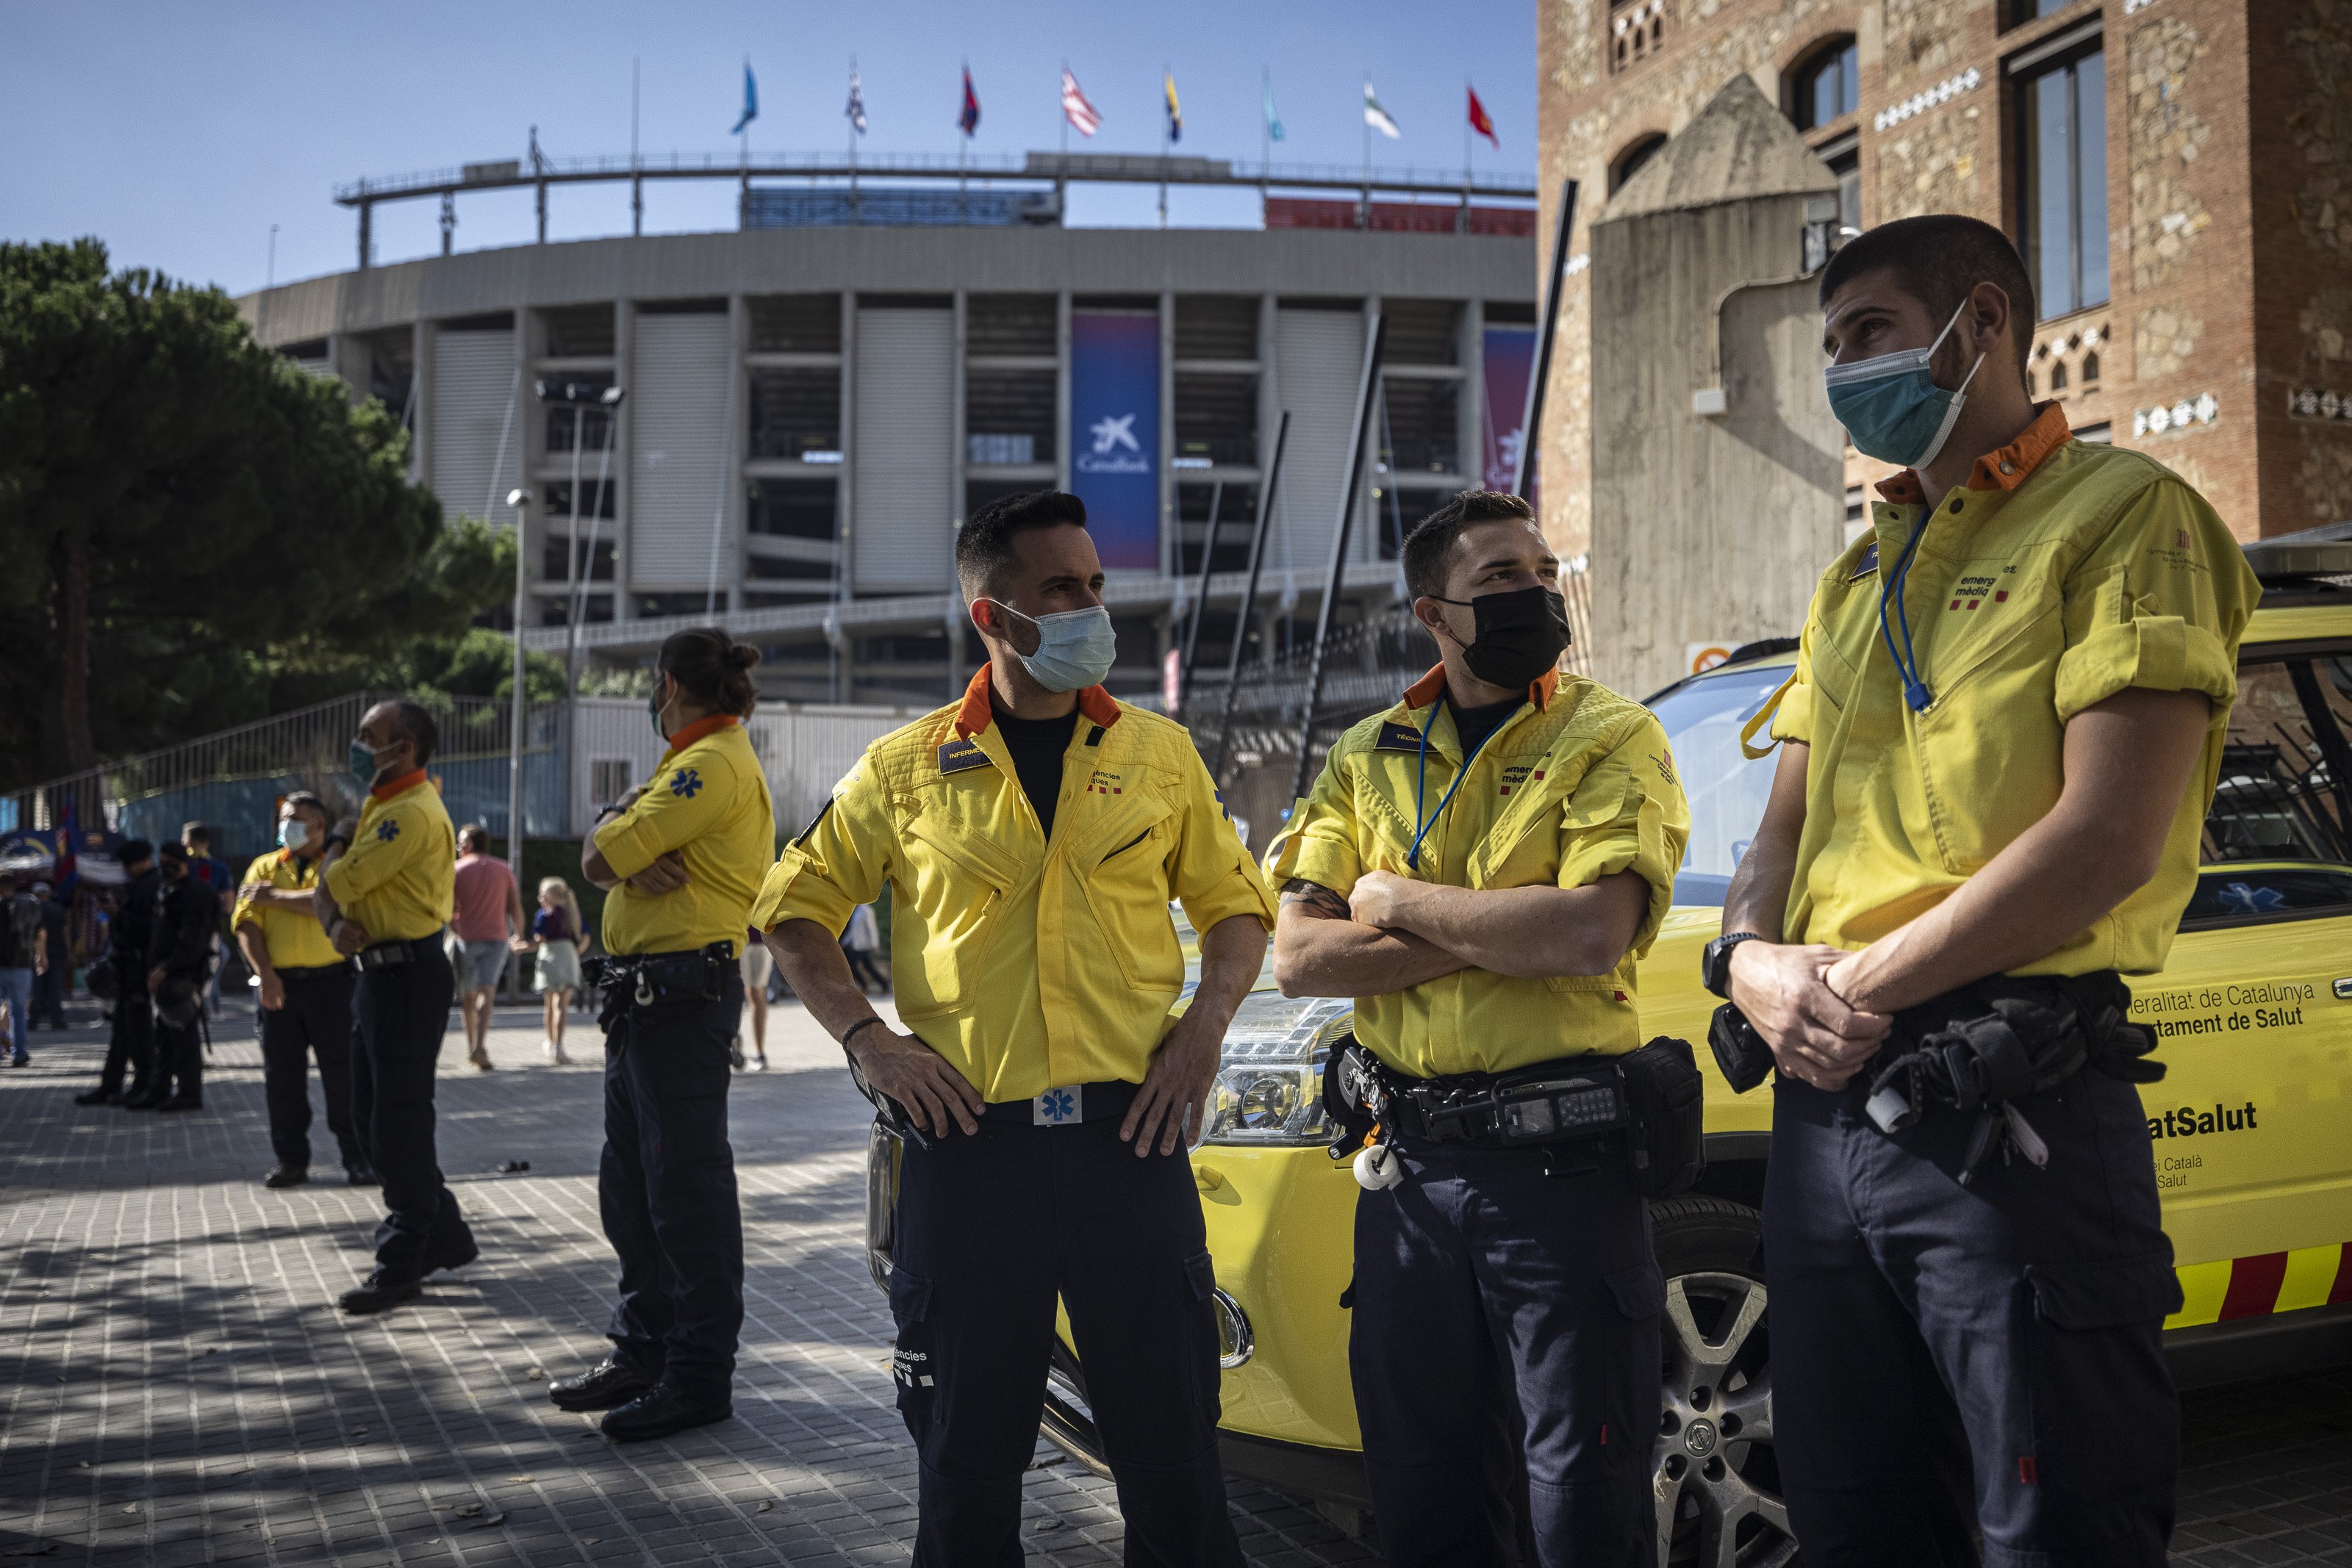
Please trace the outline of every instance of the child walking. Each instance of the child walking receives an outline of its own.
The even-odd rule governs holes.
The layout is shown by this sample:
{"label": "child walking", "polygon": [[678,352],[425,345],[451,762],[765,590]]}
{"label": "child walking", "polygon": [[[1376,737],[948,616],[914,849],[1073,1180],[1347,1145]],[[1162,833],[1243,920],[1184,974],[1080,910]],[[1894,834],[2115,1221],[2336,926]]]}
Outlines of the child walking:
{"label": "child walking", "polygon": [[583,939],[583,925],[576,897],[563,878],[551,876],[542,880],[538,891],[538,908],[532,919],[530,945],[538,954],[537,981],[543,998],[545,1035],[542,1051],[552,1065],[569,1064],[562,1040],[570,1000],[581,983],[580,946]]}

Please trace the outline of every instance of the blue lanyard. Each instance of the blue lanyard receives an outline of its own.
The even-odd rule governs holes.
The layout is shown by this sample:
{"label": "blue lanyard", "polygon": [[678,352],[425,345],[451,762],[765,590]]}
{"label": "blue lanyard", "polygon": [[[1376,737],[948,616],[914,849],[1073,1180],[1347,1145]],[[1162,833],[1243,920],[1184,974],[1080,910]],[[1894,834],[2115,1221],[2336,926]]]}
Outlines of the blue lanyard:
{"label": "blue lanyard", "polygon": [[[1935,699],[1925,683],[1913,644],[1902,593],[1914,556],[1934,514],[1932,508],[1923,507],[1912,535],[1906,542],[1892,574],[1883,583],[1878,613],[1883,634],[1904,684],[1905,701],[1914,712],[1924,711]],[[1893,598],[1903,640],[1899,651],[1887,618],[1888,599]]]}
{"label": "blue lanyard", "polygon": [[1509,722],[1507,718],[1482,737],[1465,755],[1455,779],[1444,793],[1437,809],[1424,822],[1422,819],[1429,734],[1444,705],[1442,698],[1421,732],[1417,770],[1415,807],[1416,832],[1406,856],[1409,870],[1417,870],[1419,852],[1425,835],[1444,815],[1455,791],[1467,775],[1475,758],[1489,739]]}

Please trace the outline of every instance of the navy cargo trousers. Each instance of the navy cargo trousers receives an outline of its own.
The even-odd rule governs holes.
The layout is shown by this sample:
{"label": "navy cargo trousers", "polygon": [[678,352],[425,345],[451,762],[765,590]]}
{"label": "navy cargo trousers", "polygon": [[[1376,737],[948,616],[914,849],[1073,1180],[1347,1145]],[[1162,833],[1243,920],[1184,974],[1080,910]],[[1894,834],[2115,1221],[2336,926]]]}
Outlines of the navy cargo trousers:
{"label": "navy cargo trousers", "polygon": [[1791,1522],[1808,1566],[1975,1564],[1978,1529],[1989,1568],[2161,1568],[2170,1531],[2179,1454],[2179,1405],[2159,1346],[2161,1322],[2182,1301],[2159,1215],[2148,1136],[2137,1089],[2092,1070],[2016,1103],[2050,1150],[2047,1168],[1993,1155],[1965,1188],[1956,1179],[1977,1118],[1938,1104],[1900,1134],[1882,1134],[1863,1111],[1872,1068],[1835,1093],[1778,1077],[1764,1216],[1777,1449]]}
{"label": "navy cargo trousers", "polygon": [[1633,1568],[1656,1562],[1650,1463],[1660,1420],[1664,1281],[1654,1254],[1648,1213],[1614,1142],[1570,1147],[1595,1168],[1548,1176],[1546,1151],[1444,1146],[1403,1152],[1403,1182],[1358,1197],[1349,1358],[1370,1495],[1384,1561],[1397,1568],[1511,1562],[1513,1479],[1523,1458],[1531,1532],[1541,1568]]}
{"label": "navy cargo trousers", "polygon": [[1221,1409],[1213,1279],[1197,1191],[1185,1151],[1141,1157],[1117,1135],[1129,1084],[1086,1085],[1086,1122],[1032,1125],[1029,1102],[992,1108],[974,1135],[955,1129],[920,1147],[909,1139],[901,1162],[890,1288],[898,1406],[919,1451],[917,1568],[1011,1568],[1024,1561],[1018,1529],[1023,1479],[1035,1448],[1059,1299],[1066,1309],[1091,1409],[1125,1519],[1127,1564],[1171,1568],[1239,1568],[1242,1557],[1227,1512],[1215,1428]]}

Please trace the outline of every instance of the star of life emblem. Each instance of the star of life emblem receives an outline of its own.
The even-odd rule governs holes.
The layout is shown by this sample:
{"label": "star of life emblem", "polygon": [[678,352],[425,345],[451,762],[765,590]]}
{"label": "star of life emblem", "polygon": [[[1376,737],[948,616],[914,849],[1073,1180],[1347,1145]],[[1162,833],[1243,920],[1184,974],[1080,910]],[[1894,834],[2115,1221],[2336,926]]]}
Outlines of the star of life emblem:
{"label": "star of life emblem", "polygon": [[1048,1090],[1033,1100],[1033,1125],[1055,1125],[1083,1122],[1082,1085]]}

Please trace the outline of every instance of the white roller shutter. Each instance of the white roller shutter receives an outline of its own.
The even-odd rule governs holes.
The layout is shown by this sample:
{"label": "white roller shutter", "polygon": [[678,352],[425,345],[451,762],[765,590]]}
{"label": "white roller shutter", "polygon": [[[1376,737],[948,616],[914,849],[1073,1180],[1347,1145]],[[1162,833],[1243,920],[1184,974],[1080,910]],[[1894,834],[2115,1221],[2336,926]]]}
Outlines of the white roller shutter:
{"label": "white roller shutter", "polygon": [[[1345,471],[1364,346],[1362,317],[1353,311],[1285,309],[1277,311],[1276,355],[1280,405],[1292,415],[1267,561],[1268,569],[1301,573],[1303,585],[1318,582],[1328,567],[1332,532],[1345,488]],[[1356,525],[1351,533],[1349,560],[1370,559],[1373,540],[1364,522],[1365,494],[1360,489]]]}
{"label": "white roller shutter", "polygon": [[628,570],[632,589],[638,591],[704,591],[709,582],[714,549],[721,593],[739,575],[736,542],[723,509],[732,465],[728,429],[730,323],[726,314],[641,314],[636,315],[629,400],[635,485],[628,503]]}
{"label": "white roller shutter", "polygon": [[[437,331],[434,339],[429,443],[433,488],[447,517],[470,516],[510,527],[513,516],[504,503],[508,494],[521,484],[524,413],[512,332],[508,329]],[[504,459],[499,460],[502,429],[505,435]]]}
{"label": "white roller shutter", "polygon": [[953,520],[959,510],[954,491],[952,318],[946,308],[877,308],[860,309],[856,320],[853,444],[853,555],[856,592],[943,592],[952,581]]}

